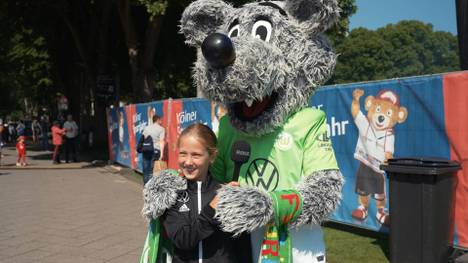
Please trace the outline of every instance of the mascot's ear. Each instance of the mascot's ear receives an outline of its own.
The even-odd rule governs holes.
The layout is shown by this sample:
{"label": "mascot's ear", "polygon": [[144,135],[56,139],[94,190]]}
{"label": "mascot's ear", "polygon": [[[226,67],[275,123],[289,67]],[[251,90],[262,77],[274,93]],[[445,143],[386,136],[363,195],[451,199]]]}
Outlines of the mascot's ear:
{"label": "mascot's ear", "polygon": [[398,113],[398,123],[402,123],[407,119],[408,113],[407,109],[404,107],[400,107]]}
{"label": "mascot's ear", "polygon": [[372,96],[368,96],[365,101],[365,109],[368,111],[372,105],[374,101],[374,97]]}
{"label": "mascot's ear", "polygon": [[184,10],[180,23],[180,33],[184,34],[186,38],[186,43],[193,46],[200,46],[207,35],[216,31],[220,25],[222,25],[228,13],[232,12],[234,8],[231,5],[227,4],[220,0],[199,0],[192,3]]}
{"label": "mascot's ear", "polygon": [[323,32],[332,26],[339,17],[339,13],[341,10],[338,5],[337,0],[285,0],[285,8],[288,14],[296,18],[306,29],[309,33],[313,33],[315,34]]}

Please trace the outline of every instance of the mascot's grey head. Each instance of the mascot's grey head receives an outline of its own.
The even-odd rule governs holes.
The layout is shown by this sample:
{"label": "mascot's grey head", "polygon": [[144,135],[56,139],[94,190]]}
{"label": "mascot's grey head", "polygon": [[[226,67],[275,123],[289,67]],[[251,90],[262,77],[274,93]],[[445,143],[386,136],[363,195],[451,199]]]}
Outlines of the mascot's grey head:
{"label": "mascot's grey head", "polygon": [[181,23],[181,32],[185,35],[187,44],[197,47],[198,57],[194,69],[195,84],[207,98],[227,107],[232,124],[236,129],[252,135],[260,135],[269,133],[281,126],[288,117],[306,105],[314,90],[331,76],[336,62],[336,56],[323,34],[337,19],[340,11],[336,0],[306,0],[262,1],[247,4],[237,9],[219,0],[198,0],[187,7],[182,16]]}

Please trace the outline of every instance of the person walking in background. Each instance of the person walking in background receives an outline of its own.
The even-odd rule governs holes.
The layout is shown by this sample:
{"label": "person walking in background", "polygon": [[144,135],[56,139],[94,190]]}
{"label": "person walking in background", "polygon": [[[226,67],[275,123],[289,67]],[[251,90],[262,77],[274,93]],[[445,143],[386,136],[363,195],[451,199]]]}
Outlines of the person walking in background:
{"label": "person walking in background", "polygon": [[155,114],[152,118],[153,124],[147,126],[144,130],[142,135],[146,138],[150,135],[153,141],[154,152],[147,153],[143,154],[143,181],[145,185],[151,178],[153,172],[154,164],[154,160],[162,160],[163,156],[165,141],[165,129],[161,126],[162,122],[161,117]]}
{"label": "person walking in background", "polygon": [[18,141],[16,145],[16,148],[18,156],[16,164],[16,166],[26,166],[26,151],[25,136],[22,135],[18,137]]}
{"label": "person walking in background", "polygon": [[16,141],[16,131],[15,126],[14,126],[12,121],[10,121],[12,120],[8,121],[8,140],[11,144],[12,143],[15,141]]}
{"label": "person walking in background", "polygon": [[40,136],[41,130],[40,125],[36,117],[32,120],[31,127],[33,143],[37,143],[38,141],[38,137]]}
{"label": "person walking in background", "polygon": [[49,121],[47,116],[46,115],[42,115],[40,120],[41,134],[41,140],[42,150],[47,151],[49,148],[49,144],[48,140],[49,136],[48,137],[49,125]]}
{"label": "person walking in background", "polygon": [[25,134],[25,128],[26,128],[24,124],[21,120],[19,120],[17,125],[16,128],[16,132],[17,136],[24,136]]}
{"label": "person walking in background", "polygon": [[60,154],[61,146],[63,143],[63,138],[62,138],[66,131],[66,129],[61,129],[58,121],[54,121],[51,129],[52,135],[52,142],[54,146],[53,159],[53,164],[59,164],[61,163],[60,158]]}
{"label": "person walking in background", "polygon": [[68,163],[70,154],[71,152],[73,162],[77,162],[76,151],[76,138],[78,134],[78,127],[71,114],[67,115],[67,120],[64,124],[63,128],[66,129],[65,138],[65,157],[66,163]]}

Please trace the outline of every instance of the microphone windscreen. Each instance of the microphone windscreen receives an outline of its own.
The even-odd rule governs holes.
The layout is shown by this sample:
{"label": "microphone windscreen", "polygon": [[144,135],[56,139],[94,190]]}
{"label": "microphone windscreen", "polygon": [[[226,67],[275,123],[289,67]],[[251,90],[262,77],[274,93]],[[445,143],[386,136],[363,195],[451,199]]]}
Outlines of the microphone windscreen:
{"label": "microphone windscreen", "polygon": [[251,152],[251,147],[249,143],[245,141],[241,140],[238,140],[233,143],[231,150],[231,160],[236,163],[245,163],[249,160]]}

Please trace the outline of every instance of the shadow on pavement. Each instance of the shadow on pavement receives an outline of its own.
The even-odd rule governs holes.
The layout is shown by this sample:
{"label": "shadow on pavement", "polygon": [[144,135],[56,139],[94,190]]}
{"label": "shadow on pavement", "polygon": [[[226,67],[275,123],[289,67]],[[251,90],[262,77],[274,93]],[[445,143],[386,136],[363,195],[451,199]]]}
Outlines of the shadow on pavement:
{"label": "shadow on pavement", "polygon": [[39,154],[31,156],[29,156],[30,159],[35,160],[52,160],[52,153],[42,153],[44,154]]}

